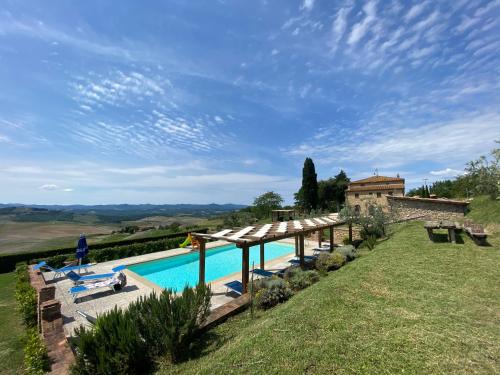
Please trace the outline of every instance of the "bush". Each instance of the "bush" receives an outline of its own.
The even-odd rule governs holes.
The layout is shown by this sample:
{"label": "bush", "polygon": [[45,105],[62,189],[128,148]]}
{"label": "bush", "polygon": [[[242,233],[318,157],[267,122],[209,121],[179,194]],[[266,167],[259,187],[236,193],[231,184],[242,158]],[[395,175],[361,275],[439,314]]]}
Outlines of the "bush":
{"label": "bush", "polygon": [[345,245],[349,245],[350,243],[349,238],[348,236],[344,236],[343,240],[342,241],[343,244]]}
{"label": "bush", "polygon": [[292,291],[284,279],[276,279],[272,278],[270,279],[260,279],[255,298],[255,302],[258,307],[262,309],[268,309],[277,305],[289,299],[293,295]]}
{"label": "bush", "polygon": [[36,291],[29,282],[29,275],[27,265],[21,265],[16,268],[16,277],[17,277],[15,289],[15,296],[24,324],[28,327],[37,327],[37,296]]}
{"label": "bush", "polygon": [[346,257],[344,255],[337,252],[332,253],[324,253],[320,254],[315,263],[316,269],[321,272],[325,272],[338,269],[344,265],[346,261]]}
{"label": "bush", "polygon": [[164,290],[158,297],[154,293],[132,303],[127,310],[115,309],[98,317],[96,324],[92,328],[79,327],[76,332],[78,338],[76,342],[77,352],[75,365],[72,369],[73,374],[132,374],[148,372],[158,356],[168,354],[173,362],[177,362],[188,356],[194,336],[200,325],[208,317],[211,293],[209,286],[201,285],[193,289],[186,287],[180,296],[169,290]]}
{"label": "bush", "polygon": [[50,365],[47,350],[36,328],[30,328],[27,333],[26,339],[26,343],[24,349],[24,366],[27,374],[33,375],[44,374],[50,370]]}
{"label": "bush", "polygon": [[357,256],[356,248],[352,245],[344,245],[346,246],[342,246],[335,249],[335,253],[336,252],[345,256],[346,257],[346,261],[351,261],[355,259],[358,255]]}
{"label": "bush", "polygon": [[377,237],[373,235],[368,237],[359,245],[363,248],[368,248],[366,249],[372,250],[374,249],[377,243]]}
{"label": "bush", "polygon": [[296,291],[304,289],[317,282],[320,278],[318,272],[313,270],[304,271],[299,267],[291,267],[286,271],[284,275],[286,282],[287,280],[292,290]]}

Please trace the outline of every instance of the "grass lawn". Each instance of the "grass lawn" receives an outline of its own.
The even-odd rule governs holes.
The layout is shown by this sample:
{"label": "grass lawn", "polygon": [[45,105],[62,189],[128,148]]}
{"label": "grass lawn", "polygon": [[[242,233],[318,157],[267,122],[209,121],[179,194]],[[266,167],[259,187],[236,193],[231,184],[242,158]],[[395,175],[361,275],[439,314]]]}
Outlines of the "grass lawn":
{"label": "grass lawn", "polygon": [[15,276],[14,272],[5,274],[0,274],[0,374],[18,374],[22,373],[23,350],[22,337],[24,333],[24,329],[21,322],[21,319],[16,309],[16,303],[14,298]]}
{"label": "grass lawn", "polygon": [[381,243],[371,252],[324,278],[318,283],[293,297],[286,303],[266,312],[259,312],[258,317],[251,321],[248,311],[232,319],[208,333],[198,342],[199,354],[189,361],[175,366],[165,364],[158,370],[159,374],[179,373],[186,374],[225,374],[229,373],[282,374],[372,373],[377,374],[414,373],[439,374],[500,373],[500,234],[490,236],[491,247],[478,247],[464,234],[459,236],[464,243],[458,244],[429,242],[421,221],[396,226],[393,237]]}

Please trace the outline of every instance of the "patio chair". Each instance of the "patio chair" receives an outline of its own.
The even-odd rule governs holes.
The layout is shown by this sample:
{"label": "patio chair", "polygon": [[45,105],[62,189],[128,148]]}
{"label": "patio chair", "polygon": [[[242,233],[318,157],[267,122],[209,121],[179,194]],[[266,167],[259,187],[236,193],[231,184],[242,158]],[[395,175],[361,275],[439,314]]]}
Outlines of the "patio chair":
{"label": "patio chair", "polygon": [[123,288],[126,284],[126,276],[121,272],[110,278],[105,280],[92,283],[75,286],[69,289],[69,292],[72,296],[75,304],[79,294],[84,292],[106,288],[108,288],[115,292]]}
{"label": "patio chair", "polygon": [[[305,255],[304,258],[304,262],[306,263],[310,263],[315,261],[317,257],[315,256]],[[300,259],[301,258],[297,257],[290,260],[288,261],[293,265],[300,265]]]}
{"label": "patio chair", "polygon": [[125,269],[127,267],[123,265],[120,265],[112,269],[112,273],[99,274],[95,274],[87,275],[83,276],[79,275],[73,271],[68,272],[66,275],[69,279],[73,281],[75,285],[78,284],[82,284],[87,281],[96,281],[96,280],[112,278],[115,274]]}
{"label": "patio chair", "polygon": [[330,245],[323,245],[325,246],[313,248],[313,255],[316,256],[322,253],[329,253],[330,251]]}
{"label": "patio chair", "polygon": [[236,280],[223,284],[226,286],[227,290],[230,290],[234,292],[239,295],[242,295],[243,293],[243,285],[240,281]]}
{"label": "patio chair", "polygon": [[67,273],[72,271],[76,271],[85,270],[85,272],[88,272],[88,268],[94,265],[95,264],[89,263],[89,264],[70,266],[66,266],[59,268],[54,268],[49,265],[44,261],[41,262],[33,266],[34,271],[35,270],[41,269],[43,268],[48,270],[54,272],[53,280],[62,274],[64,275]]}

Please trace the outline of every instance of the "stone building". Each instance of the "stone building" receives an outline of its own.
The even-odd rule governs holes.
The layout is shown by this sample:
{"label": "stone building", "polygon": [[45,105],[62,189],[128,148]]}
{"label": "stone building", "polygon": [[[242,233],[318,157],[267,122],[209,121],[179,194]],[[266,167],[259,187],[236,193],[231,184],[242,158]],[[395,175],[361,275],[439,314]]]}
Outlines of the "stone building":
{"label": "stone building", "polygon": [[346,191],[346,202],[355,208],[359,212],[366,212],[369,206],[374,205],[379,205],[389,210],[388,201],[386,196],[391,196],[402,197],[405,193],[405,179],[398,177],[375,176],[351,182]]}
{"label": "stone building", "polygon": [[410,220],[414,219],[423,220],[451,220],[463,218],[468,208],[468,202],[448,199],[410,197],[392,196],[386,196],[390,210],[401,220]]}

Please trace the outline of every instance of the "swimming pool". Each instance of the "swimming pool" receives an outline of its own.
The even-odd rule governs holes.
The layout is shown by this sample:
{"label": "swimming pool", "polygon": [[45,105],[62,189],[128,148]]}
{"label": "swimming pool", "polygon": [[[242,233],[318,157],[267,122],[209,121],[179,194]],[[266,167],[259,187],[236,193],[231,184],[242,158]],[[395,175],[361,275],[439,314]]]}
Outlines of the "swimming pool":
{"label": "swimming pool", "polygon": [[[179,292],[187,285],[193,287],[198,283],[199,261],[199,255],[197,251],[191,253],[165,258],[158,260],[128,266],[127,268],[151,282],[163,288],[169,288]],[[231,274],[237,272],[241,272],[242,262],[242,250],[238,248],[234,245],[230,244],[212,249],[207,249],[206,253],[205,268],[205,277],[207,283]],[[265,260],[268,261],[294,252],[294,246],[277,242],[265,244]],[[260,263],[260,255],[259,246],[254,246],[250,248],[250,268],[255,261],[255,267],[258,267]]]}

